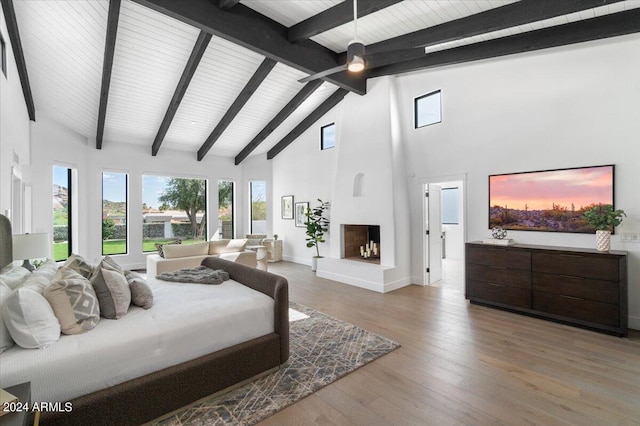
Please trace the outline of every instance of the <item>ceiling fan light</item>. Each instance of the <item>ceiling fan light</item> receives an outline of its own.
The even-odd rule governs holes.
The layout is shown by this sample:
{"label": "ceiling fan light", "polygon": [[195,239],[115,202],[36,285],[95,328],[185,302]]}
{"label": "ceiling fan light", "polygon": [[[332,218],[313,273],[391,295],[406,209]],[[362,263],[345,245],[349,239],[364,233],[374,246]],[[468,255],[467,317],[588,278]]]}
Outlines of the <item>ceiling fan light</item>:
{"label": "ceiling fan light", "polygon": [[363,58],[359,56],[354,56],[352,60],[347,64],[347,67],[348,71],[353,72],[360,72],[364,70],[365,68],[365,63],[364,58]]}

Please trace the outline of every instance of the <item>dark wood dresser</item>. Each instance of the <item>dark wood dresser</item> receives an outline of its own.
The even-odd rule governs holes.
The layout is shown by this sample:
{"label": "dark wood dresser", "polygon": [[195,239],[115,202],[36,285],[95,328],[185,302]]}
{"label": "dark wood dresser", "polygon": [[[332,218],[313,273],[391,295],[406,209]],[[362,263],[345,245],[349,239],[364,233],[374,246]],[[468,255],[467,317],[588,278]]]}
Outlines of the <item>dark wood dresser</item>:
{"label": "dark wood dresser", "polygon": [[529,245],[496,246],[479,242],[466,243],[466,297],[470,302],[499,308],[620,336],[626,336],[628,311],[627,294],[627,253],[623,251],[600,252],[590,249]]}

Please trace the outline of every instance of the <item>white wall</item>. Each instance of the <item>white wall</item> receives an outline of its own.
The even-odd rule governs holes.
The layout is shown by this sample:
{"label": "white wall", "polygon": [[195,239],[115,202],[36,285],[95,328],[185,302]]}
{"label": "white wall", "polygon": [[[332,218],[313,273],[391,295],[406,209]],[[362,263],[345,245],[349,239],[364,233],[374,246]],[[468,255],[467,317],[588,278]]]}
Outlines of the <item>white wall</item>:
{"label": "white wall", "polygon": [[[24,165],[29,163],[29,118],[15,61],[3,13],[0,5],[0,28],[7,52],[7,72],[6,76],[0,71],[0,213],[5,214],[6,211],[11,209],[11,175],[13,166],[22,171]],[[14,164],[14,152],[19,158],[19,164]],[[23,175],[24,183],[30,183],[27,176]]]}
{"label": "white wall", "polygon": [[[466,216],[469,241],[488,237],[488,174],[608,164],[616,164],[616,207],[626,210],[628,216],[618,231],[640,233],[640,197],[638,191],[640,170],[640,34],[622,37],[414,73],[398,78],[403,108],[404,126],[409,129],[406,142],[409,173],[415,176],[407,180],[411,192],[412,248],[413,276],[421,275],[422,238],[420,234],[422,215],[421,184],[438,176],[467,175]],[[640,244],[622,243],[614,235],[611,248],[629,250],[629,310],[631,327],[640,328]],[[413,130],[413,98],[437,89],[442,89],[443,123]],[[594,247],[594,235],[578,234],[510,231],[509,236],[518,242],[559,246]]]}
{"label": "white wall", "polygon": [[[237,213],[247,210],[242,190],[243,181],[242,168],[234,166],[233,159],[208,155],[203,161],[197,162],[194,153],[164,149],[155,158],[150,155],[150,146],[117,143],[105,141],[101,150],[95,149],[95,140],[86,138],[41,115],[32,126],[32,144],[33,150],[32,173],[38,176],[38,183],[33,189],[34,227],[52,233],[53,212],[51,204],[52,184],[52,168],[53,164],[77,168],[79,184],[76,189],[79,202],[77,208],[79,213],[78,236],[74,251],[93,261],[101,257],[102,171],[127,172],[129,177],[128,229],[129,237],[128,254],[115,256],[119,263],[127,268],[146,267],[146,254],[142,254],[142,175],[154,175],[210,179],[208,188],[209,234],[216,231],[218,205],[217,180],[233,180],[238,184],[236,202]],[[241,220],[237,225],[237,236],[243,236],[247,229]]]}

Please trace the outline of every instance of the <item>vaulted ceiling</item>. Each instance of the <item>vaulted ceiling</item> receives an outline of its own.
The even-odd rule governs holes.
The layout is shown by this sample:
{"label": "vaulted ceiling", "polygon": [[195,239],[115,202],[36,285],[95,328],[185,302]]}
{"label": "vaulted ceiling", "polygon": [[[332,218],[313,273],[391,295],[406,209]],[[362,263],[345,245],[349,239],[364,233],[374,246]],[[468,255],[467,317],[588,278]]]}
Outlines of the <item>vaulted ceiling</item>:
{"label": "vaulted ceiling", "polygon": [[94,141],[97,149],[113,142],[147,145],[151,156],[168,149],[191,151],[199,161],[207,155],[233,157],[238,165],[248,156],[262,154],[271,159],[350,92],[366,96],[366,79],[628,34],[640,31],[640,0],[358,0],[358,37],[366,46],[367,69],[358,75],[342,71],[305,84],[298,81],[304,77],[345,63],[347,45],[354,38],[353,1],[327,0],[1,0],[31,119],[41,113]]}

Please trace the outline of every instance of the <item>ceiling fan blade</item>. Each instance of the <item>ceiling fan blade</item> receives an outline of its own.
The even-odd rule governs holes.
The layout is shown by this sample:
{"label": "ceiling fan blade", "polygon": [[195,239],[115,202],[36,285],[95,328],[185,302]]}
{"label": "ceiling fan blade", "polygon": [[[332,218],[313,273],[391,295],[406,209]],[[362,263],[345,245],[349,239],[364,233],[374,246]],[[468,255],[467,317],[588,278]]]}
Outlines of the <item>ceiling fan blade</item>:
{"label": "ceiling fan blade", "polygon": [[337,73],[338,72],[343,71],[347,69],[347,64],[342,64],[344,65],[337,66],[317,73],[310,75],[299,80],[297,80],[301,83],[305,83],[320,78]]}

